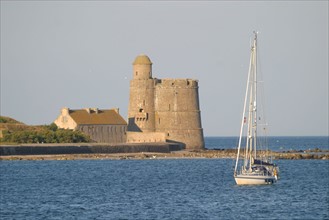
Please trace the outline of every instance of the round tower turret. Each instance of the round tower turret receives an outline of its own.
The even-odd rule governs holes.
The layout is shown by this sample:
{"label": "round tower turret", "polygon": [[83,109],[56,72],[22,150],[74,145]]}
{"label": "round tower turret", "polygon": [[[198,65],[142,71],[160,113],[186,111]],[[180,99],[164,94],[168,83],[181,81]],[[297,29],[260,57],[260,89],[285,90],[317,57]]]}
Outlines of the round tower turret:
{"label": "round tower turret", "polygon": [[138,56],[137,56],[134,61],[133,64],[133,79],[151,79],[152,77],[152,63],[150,59],[147,55],[142,54]]}
{"label": "round tower turret", "polygon": [[133,64],[133,78],[130,82],[130,98],[128,112],[128,131],[155,132],[155,124],[154,119],[155,115],[154,106],[154,89],[155,79],[152,78],[152,63],[147,55],[142,54],[142,55],[137,56]]}

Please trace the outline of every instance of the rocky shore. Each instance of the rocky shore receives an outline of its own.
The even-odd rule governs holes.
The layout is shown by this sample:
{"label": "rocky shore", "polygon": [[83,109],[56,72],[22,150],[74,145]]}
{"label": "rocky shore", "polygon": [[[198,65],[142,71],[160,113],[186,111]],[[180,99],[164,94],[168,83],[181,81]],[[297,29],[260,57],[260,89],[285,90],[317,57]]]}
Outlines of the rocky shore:
{"label": "rocky shore", "polygon": [[[142,159],[182,159],[205,158],[229,158],[234,159],[236,156],[236,149],[222,149],[220,150],[210,150],[192,151],[188,151],[180,150],[182,151],[160,152],[146,152],[124,153],[95,153],[73,154],[58,154],[36,155],[1,155],[0,160],[126,160],[133,159],[137,160]],[[329,150],[315,150],[301,151],[272,152],[271,154],[275,160],[282,159],[296,160],[299,159],[314,159],[329,160]]]}

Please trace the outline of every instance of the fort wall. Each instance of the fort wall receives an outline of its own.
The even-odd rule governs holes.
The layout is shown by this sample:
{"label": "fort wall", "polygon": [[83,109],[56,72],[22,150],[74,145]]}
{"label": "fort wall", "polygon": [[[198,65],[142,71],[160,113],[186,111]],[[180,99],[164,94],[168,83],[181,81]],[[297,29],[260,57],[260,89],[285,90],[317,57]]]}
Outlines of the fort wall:
{"label": "fort wall", "polygon": [[130,81],[130,96],[128,112],[128,131],[137,131],[154,132],[155,130],[154,122],[155,118],[154,99],[154,79],[135,79]]}
{"label": "fort wall", "polygon": [[0,156],[15,155],[39,155],[62,154],[87,154],[96,153],[101,154],[124,153],[151,152],[168,153],[171,151],[181,150],[181,148],[178,144],[170,143],[137,143],[139,144],[132,143],[110,144],[96,144],[98,143],[91,144],[83,143],[69,144],[33,144],[11,145],[0,145]]}
{"label": "fort wall", "polygon": [[155,107],[156,115],[155,119],[156,123],[156,132],[165,132],[169,141],[183,142],[187,149],[197,149],[204,148],[204,141],[199,104],[198,91],[198,83],[196,80],[188,79],[163,79],[156,84],[156,90]]}
{"label": "fort wall", "polygon": [[84,133],[89,135],[92,140],[97,140],[97,142],[102,143],[125,143],[127,138],[126,135],[127,126],[125,125],[96,125],[98,126],[92,125],[78,125],[76,129],[77,130],[84,132]]}
{"label": "fort wall", "polygon": [[127,132],[127,143],[141,143],[148,142],[146,143],[159,142],[166,142],[166,136],[164,132]]}

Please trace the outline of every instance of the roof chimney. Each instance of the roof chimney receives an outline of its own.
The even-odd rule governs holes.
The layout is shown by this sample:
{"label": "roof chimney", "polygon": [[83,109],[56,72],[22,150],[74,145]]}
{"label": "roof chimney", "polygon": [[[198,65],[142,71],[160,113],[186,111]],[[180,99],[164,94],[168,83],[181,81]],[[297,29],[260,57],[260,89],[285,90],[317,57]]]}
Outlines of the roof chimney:
{"label": "roof chimney", "polygon": [[69,108],[65,107],[63,109],[62,107],[61,114],[64,115],[68,115],[70,110]]}

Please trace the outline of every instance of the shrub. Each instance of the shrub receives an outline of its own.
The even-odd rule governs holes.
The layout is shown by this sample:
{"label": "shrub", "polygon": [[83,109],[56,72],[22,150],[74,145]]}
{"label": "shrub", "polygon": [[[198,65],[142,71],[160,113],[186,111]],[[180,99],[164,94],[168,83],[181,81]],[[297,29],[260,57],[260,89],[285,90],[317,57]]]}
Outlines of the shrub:
{"label": "shrub", "polygon": [[21,144],[22,143],[73,143],[90,142],[90,138],[82,132],[65,129],[58,129],[56,124],[52,123],[52,124],[44,126],[37,130],[21,130],[9,131],[7,130],[3,131],[3,136],[0,141],[2,142],[17,143]]}
{"label": "shrub", "polygon": [[7,123],[7,119],[1,116],[0,119],[0,123]]}

